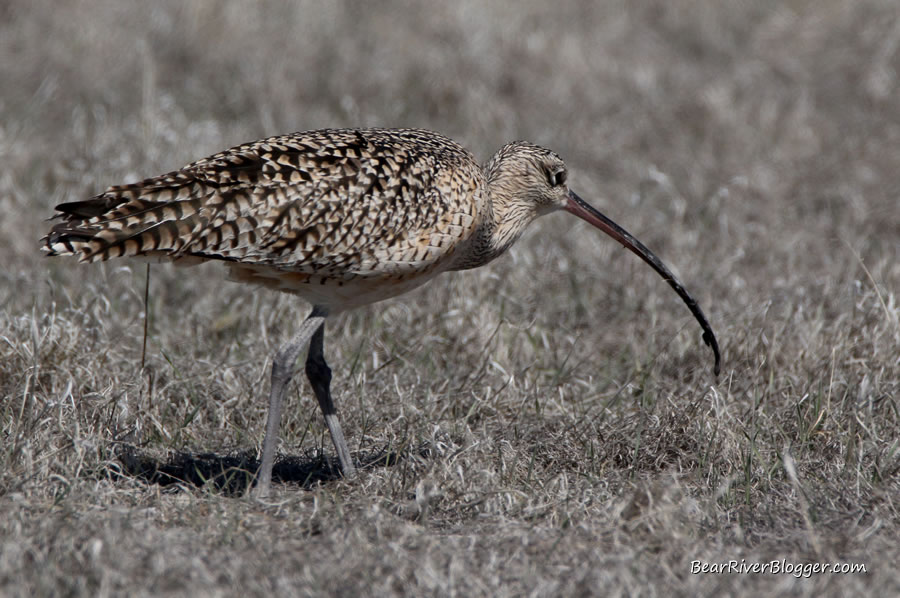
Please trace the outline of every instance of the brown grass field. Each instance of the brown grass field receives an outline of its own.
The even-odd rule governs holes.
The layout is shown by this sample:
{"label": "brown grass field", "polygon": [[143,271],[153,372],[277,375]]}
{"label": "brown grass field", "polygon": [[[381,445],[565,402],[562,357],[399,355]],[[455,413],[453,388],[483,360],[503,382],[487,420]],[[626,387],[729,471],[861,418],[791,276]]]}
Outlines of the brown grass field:
{"label": "brown grass field", "polygon": [[[0,596],[589,596],[898,596],[900,589],[900,7],[892,0],[555,2],[333,3],[170,1],[160,2],[9,0],[0,4],[0,518]],[[444,276],[410,295],[334,318],[327,337],[335,394],[352,451],[365,466],[355,481],[336,480],[324,459],[335,453],[305,379],[298,376],[285,411],[273,499],[260,505],[240,493],[262,443],[271,355],[309,310],[297,298],[227,282],[217,263],[184,270],[161,264],[151,270],[146,366],[142,369],[145,265],[116,260],[93,266],[41,255],[37,247],[55,203],[88,198],[108,186],[168,171],[223,148],[270,135],[326,126],[423,126],[456,138],[485,160],[504,142],[522,138],[553,148],[569,162],[571,187],[642,240],[675,270],[705,309],[723,347],[723,373],[714,379],[711,356],[689,311],[652,270],[597,231],[562,213],[538,221],[508,255],[483,269]],[[730,562],[765,572],[693,573],[693,567]],[[863,565],[865,572],[812,572],[821,563]]]}

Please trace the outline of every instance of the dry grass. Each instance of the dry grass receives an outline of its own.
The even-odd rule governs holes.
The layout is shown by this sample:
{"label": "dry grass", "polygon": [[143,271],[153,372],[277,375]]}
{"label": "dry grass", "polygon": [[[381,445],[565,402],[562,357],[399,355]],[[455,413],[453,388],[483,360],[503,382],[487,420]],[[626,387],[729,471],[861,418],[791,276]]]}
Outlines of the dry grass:
{"label": "dry grass", "polygon": [[[791,2],[547,2],[407,4],[149,2],[20,0],[0,5],[0,243],[5,265],[0,274],[0,595],[322,594],[502,596],[587,595],[897,595],[900,527],[900,201],[900,13],[892,0]],[[90,267],[40,257],[36,247],[54,203],[87,197],[108,185],[163,172],[238,142],[295,130],[349,125],[422,126],[452,135],[485,158],[507,139],[526,138],[556,148],[570,162],[572,186],[643,240],[678,271],[709,314],[724,349],[724,375],[713,381],[710,356],[691,317],[663,281],[612,242],[562,214],[540,222],[509,256],[481,271],[444,277],[409,297],[346,315],[331,324],[328,345],[338,402],[353,450],[368,458],[389,450],[400,462],[366,468],[357,481],[305,480],[324,471],[318,453],[333,451],[304,382],[298,383],[283,425],[283,479],[270,506],[234,497],[220,484],[195,485],[194,463],[207,478],[228,463],[250,465],[263,435],[268,357],[306,311],[295,299],[224,283],[218,267],[153,269],[147,374],[140,373],[144,267],[119,261]],[[691,575],[690,561],[719,562],[864,563],[866,574]],[[184,483],[120,474],[124,467],[169,462]]]}

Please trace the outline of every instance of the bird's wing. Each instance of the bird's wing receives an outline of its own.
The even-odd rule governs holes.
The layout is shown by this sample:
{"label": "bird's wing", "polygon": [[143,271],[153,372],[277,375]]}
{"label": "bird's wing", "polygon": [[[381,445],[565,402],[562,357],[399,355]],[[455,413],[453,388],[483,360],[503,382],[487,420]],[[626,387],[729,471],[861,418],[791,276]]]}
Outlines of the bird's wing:
{"label": "bird's wing", "polygon": [[43,240],[45,251],[52,255],[76,254],[88,262],[123,256],[218,259],[301,272],[328,274],[376,272],[387,263],[417,267],[445,256],[449,246],[472,233],[475,217],[473,199],[478,190],[480,171],[470,154],[450,140],[424,132],[372,130],[323,130],[271,138],[242,145],[193,163],[180,170],[133,184],[113,187],[92,199],[56,206],[61,220]]}

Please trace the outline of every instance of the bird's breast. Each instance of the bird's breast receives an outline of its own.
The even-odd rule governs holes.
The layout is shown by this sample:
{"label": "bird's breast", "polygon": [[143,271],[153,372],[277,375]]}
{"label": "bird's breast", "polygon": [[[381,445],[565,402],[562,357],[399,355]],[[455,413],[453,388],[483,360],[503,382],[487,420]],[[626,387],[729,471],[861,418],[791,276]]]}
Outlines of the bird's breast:
{"label": "bird's breast", "polygon": [[234,263],[228,263],[230,280],[251,283],[299,296],[313,305],[325,307],[332,313],[366,305],[404,294],[428,282],[443,271],[437,264],[415,271],[380,272],[367,274],[354,274],[347,272],[339,274],[295,272],[257,265]]}

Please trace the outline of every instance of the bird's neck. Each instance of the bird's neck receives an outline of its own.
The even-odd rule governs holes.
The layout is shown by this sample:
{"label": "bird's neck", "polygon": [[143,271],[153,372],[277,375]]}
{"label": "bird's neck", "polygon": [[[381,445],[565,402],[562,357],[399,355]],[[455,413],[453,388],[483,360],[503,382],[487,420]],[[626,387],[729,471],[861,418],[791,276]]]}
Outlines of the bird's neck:
{"label": "bird's neck", "polygon": [[469,243],[469,250],[465,252],[466,257],[454,268],[459,270],[474,268],[484,265],[505,253],[520,236],[536,215],[521,202],[516,201],[505,194],[491,194],[489,189],[485,208],[482,213],[479,225]]}
{"label": "bird's neck", "polygon": [[491,199],[490,203],[492,207],[490,227],[490,245],[493,257],[499,256],[512,246],[518,239],[527,227],[536,216],[533,210],[529,209],[527,204],[516,201],[508,196],[499,194]]}

